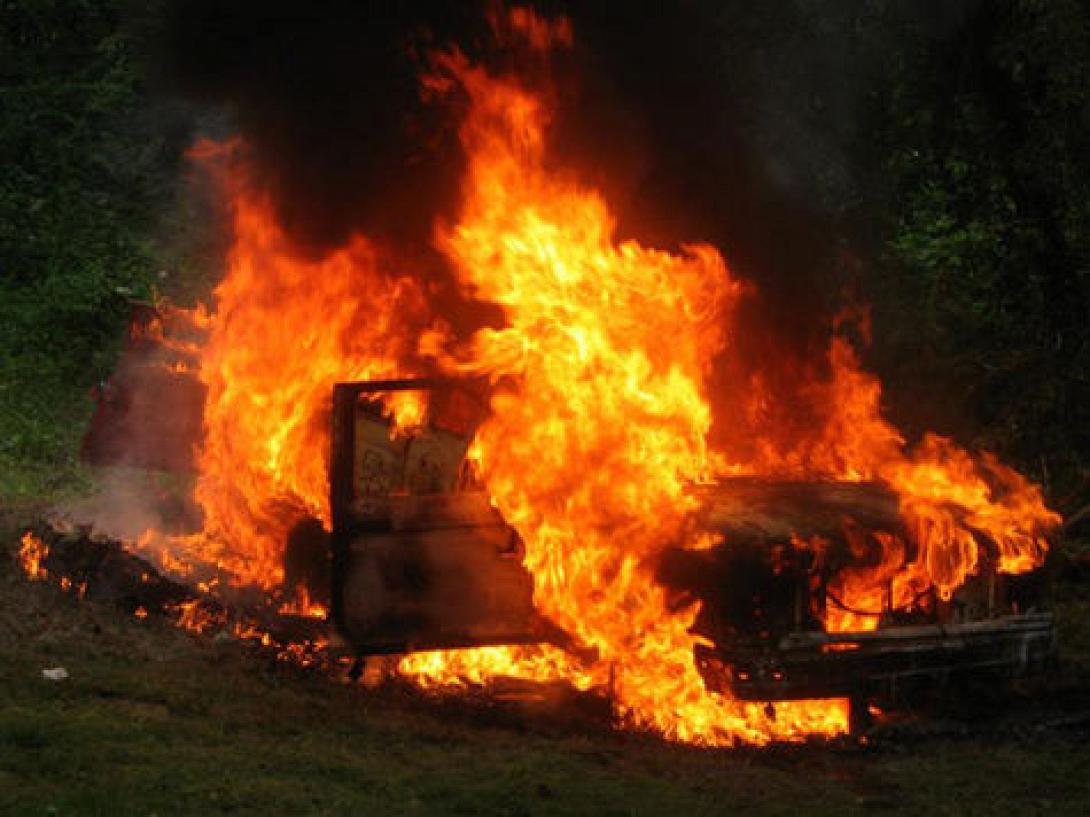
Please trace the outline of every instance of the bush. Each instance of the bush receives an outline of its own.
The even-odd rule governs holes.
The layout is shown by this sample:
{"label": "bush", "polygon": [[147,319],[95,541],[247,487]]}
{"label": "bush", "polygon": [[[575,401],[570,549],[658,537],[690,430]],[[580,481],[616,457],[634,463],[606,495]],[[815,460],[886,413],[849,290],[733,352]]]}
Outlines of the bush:
{"label": "bush", "polygon": [[1090,9],[1076,0],[1012,0],[977,5],[975,13],[955,35],[942,41],[912,40],[894,63],[881,111],[884,154],[881,169],[890,186],[882,206],[885,227],[884,261],[874,283],[878,339],[885,344],[886,367],[895,380],[937,384],[960,391],[961,407],[979,433],[978,443],[997,450],[1047,482],[1057,500],[1073,502],[1087,493],[1090,446],[1090,129]]}
{"label": "bush", "polygon": [[149,239],[158,212],[169,202],[183,134],[165,107],[152,102],[143,81],[139,58],[149,18],[128,16],[119,0],[6,0],[0,4],[0,65],[4,116],[0,120],[0,296],[0,458],[8,488],[34,488],[11,472],[18,463],[36,465],[41,471],[62,473],[70,468],[77,441],[90,409],[87,388],[110,370],[127,311],[126,295],[147,296],[156,266],[155,247]]}

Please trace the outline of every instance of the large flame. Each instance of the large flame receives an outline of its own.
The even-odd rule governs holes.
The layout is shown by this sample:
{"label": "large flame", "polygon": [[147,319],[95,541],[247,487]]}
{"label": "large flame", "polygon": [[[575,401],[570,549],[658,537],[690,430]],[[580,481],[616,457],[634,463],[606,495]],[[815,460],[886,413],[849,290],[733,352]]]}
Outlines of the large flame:
{"label": "large flame", "polygon": [[[525,563],[533,578],[535,607],[580,644],[579,658],[552,647],[505,647],[421,654],[402,659],[400,671],[424,683],[480,682],[500,674],[568,681],[581,688],[608,689],[624,723],[680,740],[715,745],[837,733],[848,724],[843,700],[746,704],[707,690],[694,663],[696,606],[675,607],[654,576],[657,557],[668,547],[707,548],[715,537],[693,527],[693,485],[724,473],[884,482],[900,496],[903,530],[850,532],[851,546],[869,557],[837,576],[828,590],[840,603],[822,611],[827,629],[840,631],[877,628],[882,609],[911,606],[932,590],[945,598],[979,566],[982,536],[995,545],[999,570],[1020,573],[1043,562],[1044,533],[1056,520],[1036,487],[989,455],[974,457],[933,435],[912,450],[880,413],[880,383],[861,369],[852,345],[836,336],[821,376],[813,375],[807,394],[822,420],[789,440],[774,423],[754,423],[751,455],[740,460],[708,449],[712,412],[707,379],[715,356],[729,353],[730,318],[744,292],[713,247],[693,243],[676,254],[615,240],[613,216],[602,197],[547,161],[548,93],[516,76],[492,74],[453,51],[439,55],[424,85],[430,94],[459,94],[468,101],[460,133],[467,161],[458,218],[438,229],[436,241],[468,294],[501,308],[504,321],[459,344],[446,335],[440,315],[428,316],[426,293],[407,270],[396,270],[364,236],[321,258],[301,256],[284,235],[264,198],[232,175],[235,237],[199,371],[209,390],[197,496],[206,514],[203,534],[171,544],[175,557],[217,567],[236,584],[278,585],[285,534],[303,513],[328,521],[327,428],[331,386],[337,381],[409,375],[424,361],[449,373],[485,375],[494,385],[490,414],[470,449],[494,504],[526,544]],[[549,49],[571,43],[571,25],[517,10],[495,26],[543,59]],[[716,395],[716,403],[751,404],[740,413],[762,418],[760,382],[747,393]],[[398,421],[408,421],[420,407],[411,402],[389,406]]]}
{"label": "large flame", "polygon": [[1047,549],[1045,535],[1062,520],[1046,506],[1040,488],[986,452],[975,458],[946,438],[929,433],[912,449],[880,412],[881,383],[861,369],[854,347],[839,335],[829,345],[826,378],[814,378],[807,390],[809,398],[822,408],[825,419],[801,439],[784,440],[775,426],[764,428],[758,456],[740,470],[769,475],[854,481],[873,480],[888,484],[899,495],[904,531],[844,532],[862,564],[844,569],[829,588],[834,601],[824,612],[826,629],[838,632],[876,629],[885,609],[909,609],[934,591],[945,600],[977,569],[982,558],[990,559],[999,572],[1017,574],[1042,565]]}
{"label": "large flame", "polygon": [[[673,610],[654,576],[657,555],[670,545],[708,546],[708,535],[685,526],[696,502],[686,488],[711,474],[714,463],[705,443],[712,415],[705,391],[705,375],[724,342],[725,319],[741,290],[714,247],[692,244],[679,256],[613,240],[614,221],[601,196],[545,168],[545,135],[549,113],[541,98],[510,79],[493,77],[454,54],[441,61],[471,100],[461,136],[469,160],[461,218],[438,238],[467,288],[504,308],[505,327],[479,331],[468,345],[440,358],[451,371],[484,374],[499,382],[490,418],[478,433],[473,451],[496,507],[524,539],[538,609],[596,653],[589,667],[565,669],[585,685],[608,685],[624,720],[678,739],[710,744],[836,731],[846,724],[842,703],[796,702],[770,712],[707,691],[693,661],[695,607]],[[451,668],[437,655],[405,659],[401,670],[413,674],[467,673],[477,657],[505,672],[546,678],[556,667],[529,651],[489,651],[448,655]],[[424,338],[425,349],[437,350],[437,337]]]}
{"label": "large flame", "polygon": [[[469,345],[440,359],[451,371],[485,373],[505,384],[494,397],[492,417],[479,433],[473,449],[495,503],[524,539],[538,609],[597,652],[593,667],[566,671],[591,684],[608,680],[624,717],[683,740],[711,743],[778,738],[844,727],[844,706],[834,702],[797,702],[771,715],[706,691],[693,665],[693,608],[674,611],[653,576],[654,557],[670,544],[705,547],[707,534],[685,528],[693,500],[685,488],[715,471],[885,481],[898,491],[914,552],[895,534],[878,530],[869,534],[881,549],[876,565],[845,570],[830,590],[842,604],[824,611],[829,630],[874,629],[884,607],[906,607],[933,586],[945,598],[975,569],[979,550],[972,530],[988,533],[1000,546],[999,569],[1010,572],[1031,569],[1044,559],[1043,531],[1055,521],[1035,487],[987,454],[979,464],[948,441],[930,436],[911,454],[899,433],[880,415],[880,383],[860,370],[852,346],[838,336],[829,348],[829,378],[813,382],[814,397],[827,407],[825,422],[808,437],[785,447],[772,432],[754,462],[727,463],[710,455],[705,442],[711,418],[704,377],[724,341],[723,329],[740,291],[716,250],[695,244],[676,256],[613,240],[613,219],[599,195],[545,168],[545,134],[549,113],[541,97],[510,79],[493,77],[454,54],[441,63],[470,98],[470,112],[460,132],[469,160],[461,219],[439,239],[468,287],[505,308],[506,327],[480,331]],[[556,666],[522,650],[410,657],[402,670],[432,678],[479,673],[477,657],[492,670],[542,677]],[[424,348],[439,349],[436,337],[427,337]]]}
{"label": "large flame", "polygon": [[[195,494],[205,516],[203,533],[183,540],[175,537],[162,552],[218,568],[234,583],[274,587],[282,580],[282,551],[287,531],[302,515],[314,515],[328,524],[328,429],[332,384],[340,380],[365,380],[403,375],[415,343],[413,327],[426,312],[422,288],[415,279],[393,273],[376,248],[358,235],[343,248],[317,259],[303,255],[287,240],[266,200],[245,183],[239,142],[217,145],[203,141],[193,151],[198,157],[215,162],[233,202],[233,242],[224,279],[215,291],[216,311],[209,322],[210,337],[201,354],[200,376],[207,387],[204,439]],[[406,424],[424,410],[416,394],[404,393],[389,401],[394,416]]]}

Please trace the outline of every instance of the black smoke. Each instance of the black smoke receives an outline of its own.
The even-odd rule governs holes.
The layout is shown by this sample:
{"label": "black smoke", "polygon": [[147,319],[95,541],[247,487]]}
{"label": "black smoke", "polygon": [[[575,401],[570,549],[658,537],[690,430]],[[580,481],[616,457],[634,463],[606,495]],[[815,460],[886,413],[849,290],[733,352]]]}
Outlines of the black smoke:
{"label": "black smoke", "polygon": [[286,228],[305,247],[316,251],[341,244],[357,228],[399,236],[419,232],[430,211],[449,202],[451,135],[427,107],[419,104],[419,68],[411,50],[427,37],[440,41],[463,38],[480,18],[458,3],[296,2],[185,0],[173,5],[165,29],[168,78],[184,93],[228,108],[251,148],[259,183],[272,194]]}
{"label": "black smoke", "polygon": [[[783,373],[819,356],[844,288],[859,271],[849,223],[866,209],[866,191],[882,181],[866,175],[869,145],[860,128],[878,76],[904,31],[927,31],[939,38],[962,24],[974,0],[847,0],[843,2],[720,0],[585,2],[551,0],[532,4],[545,16],[562,13],[571,17],[577,47],[555,59],[558,112],[552,147],[553,160],[605,192],[619,219],[620,234],[671,250],[686,242],[708,241],[721,249],[735,274],[756,284],[731,340],[735,370],[720,372],[721,390],[735,388],[772,356],[789,362]],[[304,251],[323,253],[357,230],[398,249],[442,285],[443,261],[430,247],[435,220],[454,213],[464,158],[457,142],[457,117],[450,108],[422,101],[418,78],[430,49],[456,44],[473,59],[496,62],[506,58],[488,34],[486,0],[409,2],[241,0],[180,0],[171,6],[164,29],[165,75],[184,94],[229,108],[252,150],[254,180],[271,194],[283,224]],[[775,389],[790,393],[790,381]]]}

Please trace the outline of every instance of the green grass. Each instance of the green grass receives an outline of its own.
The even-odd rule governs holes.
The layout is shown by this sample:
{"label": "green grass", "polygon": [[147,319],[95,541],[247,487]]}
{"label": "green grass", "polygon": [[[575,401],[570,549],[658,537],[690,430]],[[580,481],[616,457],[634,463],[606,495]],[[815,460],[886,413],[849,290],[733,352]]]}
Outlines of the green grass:
{"label": "green grass", "polygon": [[[129,619],[114,608],[77,600],[48,585],[28,583],[7,558],[0,560],[0,736],[0,813],[116,815],[235,814],[796,814],[926,813],[937,814],[1082,814],[1090,807],[1090,745],[1056,730],[1002,738],[920,738],[871,748],[843,745],[733,751],[703,751],[536,714],[497,715],[483,705],[442,703],[397,689],[370,690],[277,664],[232,644],[191,637],[162,621]],[[14,546],[16,520],[35,510],[28,504],[3,514],[5,548]],[[71,677],[64,682],[46,682],[39,673],[50,666],[65,666]]]}

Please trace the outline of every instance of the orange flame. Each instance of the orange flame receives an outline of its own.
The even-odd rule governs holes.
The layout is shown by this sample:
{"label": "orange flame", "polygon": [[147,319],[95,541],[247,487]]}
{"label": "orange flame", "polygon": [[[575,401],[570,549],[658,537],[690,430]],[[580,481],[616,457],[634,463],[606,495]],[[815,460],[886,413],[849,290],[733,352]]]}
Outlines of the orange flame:
{"label": "orange flame", "polygon": [[504,308],[506,327],[480,330],[468,345],[448,355],[434,334],[421,343],[450,371],[484,374],[505,384],[492,399],[492,416],[478,432],[472,451],[498,510],[523,538],[537,609],[598,654],[588,667],[542,650],[489,650],[408,657],[401,670],[414,676],[447,677],[450,661],[457,674],[474,679],[500,672],[544,679],[560,675],[583,687],[608,685],[624,722],[680,740],[714,745],[842,731],[847,719],[841,702],[792,702],[771,713],[707,691],[693,661],[695,606],[674,612],[654,577],[655,557],[671,544],[705,547],[709,536],[687,528],[688,515],[697,505],[687,486],[710,475],[714,464],[705,442],[712,418],[703,380],[723,342],[724,319],[742,291],[714,247],[691,244],[678,256],[613,239],[614,221],[601,196],[545,169],[547,112],[541,99],[512,80],[494,77],[452,53],[440,62],[470,97],[470,111],[460,134],[469,159],[461,219],[438,238],[467,288]]}
{"label": "orange flame", "polygon": [[308,589],[301,585],[296,588],[293,598],[283,603],[278,610],[280,614],[322,619],[327,617],[328,612],[325,606],[311,600]]}
{"label": "orange flame", "polygon": [[[205,514],[204,533],[185,542],[172,541],[170,550],[227,572],[234,582],[273,587],[282,580],[281,552],[287,531],[304,513],[328,521],[328,418],[333,384],[337,381],[397,376],[410,352],[412,317],[423,312],[423,295],[417,281],[388,272],[376,248],[361,236],[323,259],[300,256],[281,231],[267,203],[241,183],[242,174],[236,167],[229,176],[234,208],[234,242],[224,280],[216,289],[217,313],[210,319],[210,336],[201,356],[200,375],[208,388],[204,441],[199,460],[200,476],[194,493]],[[409,423],[423,411],[416,393],[404,392],[387,401],[399,424]],[[200,154],[235,162],[240,145],[200,147]]]}
{"label": "orange flame", "polygon": [[48,579],[48,571],[44,566],[44,562],[49,553],[49,546],[30,531],[26,531],[21,538],[21,545],[18,555],[19,562],[24,572],[29,579],[35,581]]}
{"label": "orange flame", "polygon": [[[903,530],[844,532],[859,561],[836,576],[828,590],[840,603],[824,610],[826,629],[846,631],[877,628],[882,609],[909,606],[929,591],[946,597],[988,558],[1006,573],[1029,570],[1043,562],[1046,532],[1059,521],[1034,485],[987,454],[974,458],[947,440],[929,435],[913,450],[880,412],[881,384],[862,369],[851,343],[834,337],[822,375],[808,374],[806,394],[819,418],[801,433],[780,427],[759,379],[748,392],[716,396],[742,405],[752,427],[751,454],[740,458],[708,449],[712,412],[707,379],[714,357],[729,353],[727,329],[744,291],[714,247],[693,243],[675,254],[614,239],[614,219],[605,200],[547,162],[548,94],[508,76],[495,76],[455,51],[436,56],[436,72],[422,80],[430,93],[463,92],[470,102],[459,132],[467,159],[461,208],[454,223],[437,231],[436,242],[469,293],[502,309],[505,322],[455,344],[438,320],[421,335],[428,316],[426,294],[417,280],[391,270],[391,261],[364,236],[321,258],[302,256],[285,236],[268,201],[244,183],[243,146],[198,144],[194,154],[232,164],[226,185],[234,206],[234,242],[213,317],[202,316],[210,333],[198,371],[208,390],[197,497],[205,512],[204,532],[163,547],[152,531],[138,545],[183,570],[216,567],[230,583],[274,588],[282,579],[281,555],[288,528],[305,513],[328,522],[327,448],[331,386],[335,381],[411,375],[427,362],[449,373],[484,375],[494,384],[490,415],[469,451],[497,508],[523,539],[537,609],[582,645],[579,658],[550,645],[420,653],[401,660],[400,671],[424,684],[481,683],[497,675],[566,680],[581,689],[608,689],[622,723],[684,741],[717,745],[840,733],[848,726],[844,700],[747,704],[707,690],[694,662],[696,606],[675,608],[653,576],[656,559],[666,547],[705,548],[717,540],[693,526],[693,485],[725,473],[884,482],[899,496]],[[539,56],[572,42],[571,24],[518,9],[492,22],[500,39],[520,41]],[[413,423],[423,408],[408,391],[387,404],[399,428]],[[198,605],[179,610],[182,625],[200,631],[211,623]],[[301,597],[284,609],[320,615],[320,609]],[[269,634],[238,624],[238,637],[266,640]]]}
{"label": "orange flame", "polygon": [[[880,406],[881,386],[876,377],[861,370],[856,353],[844,338],[835,337],[830,346],[828,359],[830,374],[826,380],[815,379],[809,390],[814,401],[827,409],[826,420],[809,439],[790,445],[776,444],[776,429],[769,429],[759,462],[746,467],[759,473],[852,480],[877,480],[890,486],[899,497],[904,531],[874,531],[871,547],[845,532],[853,551],[877,550],[881,556],[869,566],[859,565],[845,569],[831,587],[837,602],[826,610],[825,627],[834,632],[876,629],[883,610],[909,608],[932,590],[945,600],[976,570],[987,555],[1002,573],[1023,573],[1042,565],[1047,551],[1045,535],[1059,524],[1062,518],[1046,506],[1040,488],[986,452],[976,458],[944,438],[929,433],[911,450],[901,435],[882,415]],[[997,552],[985,555],[982,540]]]}

